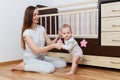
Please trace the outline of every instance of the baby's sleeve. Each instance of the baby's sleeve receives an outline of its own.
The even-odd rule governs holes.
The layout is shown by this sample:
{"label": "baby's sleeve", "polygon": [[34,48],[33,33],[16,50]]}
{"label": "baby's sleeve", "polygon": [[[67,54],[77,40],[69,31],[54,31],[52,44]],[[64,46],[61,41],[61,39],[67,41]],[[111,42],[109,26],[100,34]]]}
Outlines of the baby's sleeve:
{"label": "baby's sleeve", "polygon": [[71,50],[74,46],[74,43],[72,42],[67,43],[69,44],[64,44],[62,45],[63,49],[67,50]]}

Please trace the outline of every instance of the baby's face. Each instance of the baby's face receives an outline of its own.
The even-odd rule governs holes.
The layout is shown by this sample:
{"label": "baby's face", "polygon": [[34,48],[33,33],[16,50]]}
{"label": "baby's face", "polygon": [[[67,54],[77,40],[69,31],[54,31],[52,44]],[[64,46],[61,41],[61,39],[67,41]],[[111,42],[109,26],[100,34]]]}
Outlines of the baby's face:
{"label": "baby's face", "polygon": [[70,29],[71,28],[63,28],[61,31],[62,37],[66,40],[70,39],[72,35],[72,33]]}

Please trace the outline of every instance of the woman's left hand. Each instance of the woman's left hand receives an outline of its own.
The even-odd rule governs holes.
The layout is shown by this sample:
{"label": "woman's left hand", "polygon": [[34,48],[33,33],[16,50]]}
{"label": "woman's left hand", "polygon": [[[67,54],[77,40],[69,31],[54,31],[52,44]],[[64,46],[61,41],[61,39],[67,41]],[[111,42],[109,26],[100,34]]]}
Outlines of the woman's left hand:
{"label": "woman's left hand", "polygon": [[61,48],[62,50],[62,45],[61,45],[58,43],[56,43],[55,46],[55,48],[60,50]]}

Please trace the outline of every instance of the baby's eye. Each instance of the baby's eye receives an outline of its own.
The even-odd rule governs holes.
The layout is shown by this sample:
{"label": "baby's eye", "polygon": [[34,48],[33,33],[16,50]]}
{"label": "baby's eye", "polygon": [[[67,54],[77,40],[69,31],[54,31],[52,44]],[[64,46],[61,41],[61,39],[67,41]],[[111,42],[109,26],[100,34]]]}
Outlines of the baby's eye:
{"label": "baby's eye", "polygon": [[65,35],[65,33],[62,34]]}
{"label": "baby's eye", "polygon": [[67,32],[67,34],[70,34],[70,32]]}

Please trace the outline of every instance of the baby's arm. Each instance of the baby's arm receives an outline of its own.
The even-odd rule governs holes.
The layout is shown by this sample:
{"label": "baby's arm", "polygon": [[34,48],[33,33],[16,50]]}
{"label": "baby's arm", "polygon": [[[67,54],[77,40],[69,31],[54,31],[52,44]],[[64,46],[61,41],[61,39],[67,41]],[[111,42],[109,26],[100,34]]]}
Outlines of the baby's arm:
{"label": "baby's arm", "polygon": [[71,50],[72,49],[74,44],[71,42],[68,43],[70,44],[62,44],[62,48],[66,50]]}

